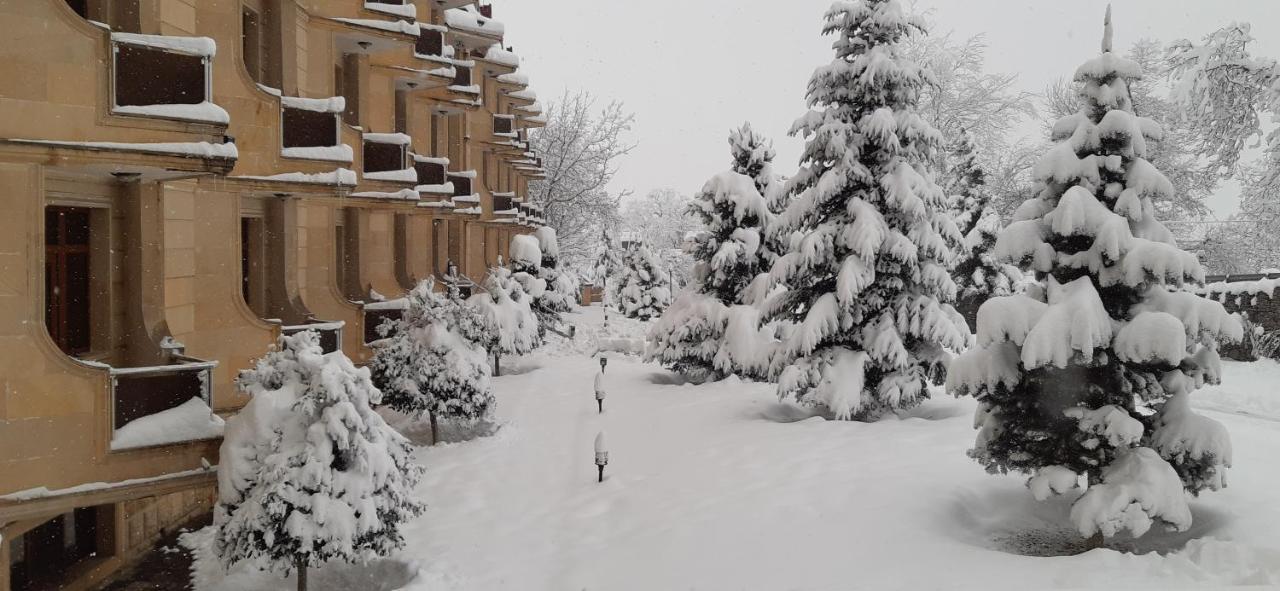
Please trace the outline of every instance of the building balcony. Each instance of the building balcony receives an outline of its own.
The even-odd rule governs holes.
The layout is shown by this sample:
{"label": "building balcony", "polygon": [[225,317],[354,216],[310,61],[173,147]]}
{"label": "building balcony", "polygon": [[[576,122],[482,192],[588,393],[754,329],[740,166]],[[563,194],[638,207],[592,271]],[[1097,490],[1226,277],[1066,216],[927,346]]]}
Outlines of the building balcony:
{"label": "building balcony", "polygon": [[345,100],[341,97],[326,99],[309,99],[293,97],[281,97],[281,153],[282,157],[348,163],[354,161],[351,147],[341,142],[341,115],[345,107]]}
{"label": "building balcony", "polygon": [[504,33],[504,25],[500,22],[485,16],[480,11],[458,8],[444,10],[444,22],[453,34],[463,40],[470,47],[486,47],[494,43],[501,43]]}
{"label": "building balcony", "polygon": [[363,177],[368,180],[412,184],[417,185],[418,179],[415,167],[407,165],[408,157],[408,147],[412,139],[405,134],[393,133],[365,133],[363,137]]}
{"label": "building balcony", "polygon": [[149,367],[106,367],[110,374],[112,435],[111,450],[119,451],[221,437],[223,420],[213,415],[211,409],[212,370],[218,365],[216,361],[205,361],[174,353],[169,364]]}
{"label": "building balcony", "polygon": [[408,299],[400,299],[370,303],[363,305],[364,323],[364,344],[374,343],[386,337],[379,329],[386,323],[397,321],[403,317],[404,311],[408,305]]}
{"label": "building balcony", "polygon": [[345,323],[341,321],[329,321],[311,320],[304,324],[281,326],[281,333],[285,336],[292,336],[307,331],[314,331],[318,333],[321,348],[323,353],[330,353],[340,350]]}
{"label": "building balcony", "polygon": [[200,122],[225,126],[230,122],[227,112],[211,102],[212,59],[215,52],[214,42],[207,38],[131,34],[111,33],[112,61],[111,110],[112,114]]}

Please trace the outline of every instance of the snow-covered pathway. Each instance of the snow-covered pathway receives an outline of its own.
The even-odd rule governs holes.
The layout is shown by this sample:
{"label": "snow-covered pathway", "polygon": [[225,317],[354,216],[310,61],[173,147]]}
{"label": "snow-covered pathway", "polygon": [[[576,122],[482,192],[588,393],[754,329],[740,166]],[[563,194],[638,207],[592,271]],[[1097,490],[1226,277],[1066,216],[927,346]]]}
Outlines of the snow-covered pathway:
{"label": "snow-covered pathway", "polygon": [[[1184,534],[1150,534],[1140,541],[1114,544],[1173,553],[1126,554],[1106,549],[1069,557],[1043,558],[1011,554],[1055,551],[1078,540],[1065,526],[1068,499],[1036,504],[1018,476],[989,476],[964,454],[972,442],[972,401],[938,398],[905,416],[870,424],[827,421],[775,400],[770,386],[729,380],[704,386],[684,385],[659,367],[616,355],[608,365],[606,413],[597,414],[591,385],[599,362],[584,355],[546,356],[520,361],[519,374],[497,378],[499,431],[491,437],[421,449],[416,455],[429,471],[420,486],[428,511],[406,529],[408,545],[398,558],[374,567],[358,588],[395,589],[411,578],[406,590],[758,589],[1121,588],[1280,583],[1280,467],[1280,407],[1274,385],[1280,380],[1280,364],[1229,364],[1225,386],[1201,391],[1200,404],[1231,430],[1236,452],[1229,489],[1194,500],[1195,525]],[[607,431],[611,457],[604,484],[596,484],[592,441],[601,428]],[[353,589],[351,569],[334,569],[340,575],[316,577],[322,588]],[[577,319],[587,325],[599,325],[598,308]],[[248,578],[235,578],[235,586],[200,588],[252,588]]]}

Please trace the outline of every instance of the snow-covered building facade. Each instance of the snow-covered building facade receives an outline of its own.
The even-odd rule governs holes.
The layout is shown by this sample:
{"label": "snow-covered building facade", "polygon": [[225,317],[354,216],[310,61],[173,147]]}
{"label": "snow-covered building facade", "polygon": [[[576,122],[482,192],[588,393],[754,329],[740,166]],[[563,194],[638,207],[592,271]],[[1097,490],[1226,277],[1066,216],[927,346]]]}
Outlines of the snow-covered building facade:
{"label": "snow-covered building facade", "polygon": [[0,196],[5,212],[0,225],[0,589],[91,587],[109,579],[162,533],[210,509],[223,419],[246,403],[233,380],[283,334],[315,328],[327,350],[340,349],[357,362],[368,359],[372,329],[418,281],[434,276],[479,283],[506,256],[510,238],[540,226],[540,211],[526,201],[529,181],[541,176],[541,160],[528,149],[527,133],[545,121],[491,6],[456,0],[0,0]]}

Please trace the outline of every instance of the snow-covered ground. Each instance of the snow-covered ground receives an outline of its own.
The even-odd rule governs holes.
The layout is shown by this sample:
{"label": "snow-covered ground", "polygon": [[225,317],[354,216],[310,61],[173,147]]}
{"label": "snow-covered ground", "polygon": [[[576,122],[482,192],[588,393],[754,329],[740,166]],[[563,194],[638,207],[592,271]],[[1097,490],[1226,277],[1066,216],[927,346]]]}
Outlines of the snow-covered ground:
{"label": "snow-covered ground", "polygon": [[[625,346],[616,335],[600,335],[601,313],[597,306],[572,317],[581,326],[578,340],[507,364],[508,374],[496,379],[498,425],[494,435],[421,449],[416,456],[428,469],[419,489],[428,511],[406,528],[407,546],[397,557],[366,566],[335,566],[312,572],[312,590],[404,590],[724,589],[1153,588],[1280,584],[1280,363],[1227,363],[1224,384],[1196,392],[1197,406],[1229,428],[1236,452],[1227,490],[1207,493],[1192,502],[1194,525],[1181,535],[1154,531],[1139,540],[1113,540],[1112,548],[1053,558],[1081,542],[1066,520],[1071,497],[1037,504],[1018,476],[990,476],[964,454],[973,442],[972,400],[937,397],[909,413],[872,424],[830,421],[776,400],[771,386],[730,380],[699,386],[685,385],[665,369],[614,353],[609,356],[605,413],[597,415],[592,382],[599,366],[593,350]],[[196,578],[200,590],[280,589],[287,585],[278,578],[241,571],[224,577],[205,545],[197,550]],[[600,430],[607,430],[610,458],[604,484],[597,484],[592,443]],[[639,332],[637,323],[611,318],[611,332]],[[187,544],[207,544],[207,530],[188,537]]]}

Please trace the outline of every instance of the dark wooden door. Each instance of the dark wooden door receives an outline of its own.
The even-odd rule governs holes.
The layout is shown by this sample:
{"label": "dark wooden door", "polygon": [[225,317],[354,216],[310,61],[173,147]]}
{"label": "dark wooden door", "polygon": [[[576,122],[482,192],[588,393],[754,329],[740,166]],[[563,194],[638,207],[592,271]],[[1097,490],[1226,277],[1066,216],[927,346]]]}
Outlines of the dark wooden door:
{"label": "dark wooden door", "polygon": [[46,325],[50,334],[59,347],[70,356],[86,352],[91,348],[90,284],[90,213],[87,208],[49,207],[46,211]]}

